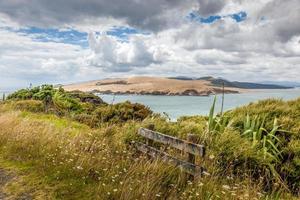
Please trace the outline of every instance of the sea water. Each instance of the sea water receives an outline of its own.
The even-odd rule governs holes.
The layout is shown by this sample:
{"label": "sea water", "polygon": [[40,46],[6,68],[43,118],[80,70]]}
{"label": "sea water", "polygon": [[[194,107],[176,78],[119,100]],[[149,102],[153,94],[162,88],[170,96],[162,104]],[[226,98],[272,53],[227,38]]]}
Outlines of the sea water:
{"label": "sea water", "polygon": [[[172,120],[175,120],[181,116],[202,115],[208,115],[211,106],[213,102],[214,96],[168,96],[146,95],[118,95],[96,94],[108,103],[115,103],[127,101],[135,102],[143,104],[148,106],[155,112],[163,114],[167,114]],[[300,97],[300,88],[295,88],[293,89],[287,89],[258,90],[237,94],[225,94],[224,101],[224,109],[225,111],[241,106],[246,105],[252,102],[269,98],[273,98],[287,100],[295,99]],[[220,112],[221,108],[221,95],[217,95],[216,112]]]}

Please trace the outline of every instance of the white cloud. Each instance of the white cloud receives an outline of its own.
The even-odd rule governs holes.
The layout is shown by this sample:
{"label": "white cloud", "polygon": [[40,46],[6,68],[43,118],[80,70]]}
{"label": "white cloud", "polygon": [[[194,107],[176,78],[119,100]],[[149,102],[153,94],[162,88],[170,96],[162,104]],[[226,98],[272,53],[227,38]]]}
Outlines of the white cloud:
{"label": "white cloud", "polygon": [[91,50],[91,54],[88,59],[91,65],[100,67],[107,71],[129,71],[135,67],[144,67],[156,62],[157,62],[160,56],[157,51],[155,52],[148,47],[146,43],[149,38],[148,36],[139,35],[131,36],[128,42],[120,41],[115,37],[104,34],[97,36],[93,33],[90,33],[88,37]]}
{"label": "white cloud", "polygon": [[[4,87],[8,87],[8,85],[21,86],[25,83],[28,84],[31,82],[35,83],[48,82],[48,81],[52,82],[67,81],[77,76],[77,73],[82,61],[82,57],[85,52],[82,48],[78,46],[60,43],[48,42],[47,43],[43,42],[34,41],[29,37],[5,30],[0,29],[0,69],[1,79],[0,84]],[[6,82],[6,78],[7,79],[13,80],[9,82]],[[11,82],[16,79],[17,83]]]}
{"label": "white cloud", "polygon": [[[298,0],[285,1],[281,0],[262,0],[250,1],[242,0],[224,1],[190,0],[184,3],[177,1],[171,3],[166,0],[159,0],[143,2],[127,0],[123,2],[114,1],[109,2],[89,0],[76,17],[72,18],[77,5],[81,5],[81,1],[76,1],[74,5],[70,0],[65,2],[60,6],[67,9],[63,13],[61,9],[55,10],[57,6],[51,7],[45,0],[29,6],[28,11],[35,11],[39,9],[38,13],[45,16],[38,18],[30,12],[22,12],[18,9],[14,10],[17,5],[6,2],[0,11],[1,18],[0,27],[8,27],[13,30],[0,29],[0,84],[4,84],[6,80],[12,81],[17,80],[23,84],[34,80],[38,83],[47,81],[62,82],[73,82],[91,79],[98,79],[111,76],[148,75],[172,76],[176,75],[197,76],[213,75],[235,80],[255,81],[270,80],[290,80],[297,81],[300,74],[300,13],[299,8],[300,4]],[[19,34],[12,31],[19,29],[21,22],[23,27],[34,25],[45,24],[62,29],[71,28],[84,32],[91,32],[88,36],[89,48],[84,48],[76,45],[66,44],[62,41],[52,42],[43,42],[35,40],[38,35],[26,34]],[[218,13],[223,16],[245,10],[248,20],[238,23],[228,16],[211,24],[202,24],[188,21],[185,17],[192,10],[197,11],[204,16]],[[148,35],[140,34],[133,34],[128,37],[128,41],[103,33],[99,35],[93,32],[104,31],[114,26],[129,26],[143,30],[151,30]],[[97,13],[94,10],[105,3],[108,7],[106,11]],[[95,4],[95,9],[87,9]],[[133,9],[128,5],[134,5]]]}

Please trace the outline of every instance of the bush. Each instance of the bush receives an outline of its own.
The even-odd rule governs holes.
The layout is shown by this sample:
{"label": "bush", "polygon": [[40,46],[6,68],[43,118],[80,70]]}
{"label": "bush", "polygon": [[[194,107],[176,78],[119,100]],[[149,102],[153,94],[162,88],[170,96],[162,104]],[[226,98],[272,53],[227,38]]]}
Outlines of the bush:
{"label": "bush", "polygon": [[128,100],[127,102],[115,104],[116,105],[102,106],[98,107],[94,112],[95,114],[101,122],[110,122],[117,123],[124,122],[130,120],[136,120],[141,121],[152,114],[152,111],[147,107],[141,104],[135,103],[130,103]]}
{"label": "bush", "polygon": [[80,104],[79,100],[76,99],[71,97],[66,93],[60,90],[55,92],[52,99],[54,108],[58,111],[59,114],[63,114],[65,115],[71,112],[76,112],[80,113],[82,110],[81,104]]}
{"label": "bush", "polygon": [[34,93],[31,90],[27,89],[22,89],[18,91],[11,94],[7,96],[7,100],[13,99],[14,100],[22,100],[31,99]]}
{"label": "bush", "polygon": [[72,98],[75,98],[80,100],[80,102],[89,103],[94,104],[92,105],[97,105],[106,104],[101,98],[97,96],[92,93],[84,92],[76,90],[77,91],[71,91],[66,93]]}

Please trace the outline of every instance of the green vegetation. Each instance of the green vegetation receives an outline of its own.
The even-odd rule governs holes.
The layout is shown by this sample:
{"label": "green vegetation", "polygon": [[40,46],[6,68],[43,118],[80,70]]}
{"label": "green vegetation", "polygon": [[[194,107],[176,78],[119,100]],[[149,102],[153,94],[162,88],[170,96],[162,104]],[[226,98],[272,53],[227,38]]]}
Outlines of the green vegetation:
{"label": "green vegetation", "polygon": [[129,102],[120,103],[113,105],[109,105],[106,103],[99,97],[91,93],[86,93],[78,91],[67,92],[62,88],[55,89],[52,85],[43,85],[40,87],[36,87],[32,89],[23,89],[11,94],[7,97],[7,101],[15,108],[35,112],[41,112],[50,113],[71,118],[93,127],[100,127],[102,123],[108,122],[113,123],[121,123],[130,120],[135,120],[139,121],[144,119],[152,114],[151,110],[145,106],[137,103],[133,104]]}
{"label": "green vegetation", "polygon": [[[12,169],[26,175],[25,179],[27,184],[11,184],[6,187],[6,193],[18,194],[25,190],[31,191],[33,197],[42,199],[46,196],[50,199],[298,199],[300,194],[300,99],[286,102],[272,99],[258,102],[225,113],[221,116],[214,113],[214,103],[208,116],[181,117],[177,122],[170,122],[167,118],[154,114],[145,106],[128,102],[112,105],[106,104],[97,96],[80,92],[66,92],[61,88],[55,89],[51,86],[44,86],[32,89],[21,90],[9,96],[7,100],[0,105],[0,166]],[[136,133],[139,127],[147,127],[153,123],[157,131],[184,139],[189,132],[198,135],[199,143],[207,145],[207,158],[201,162],[211,175],[186,183],[182,177],[182,171],[158,160],[153,161],[135,151],[128,143],[133,140],[142,140]]]}

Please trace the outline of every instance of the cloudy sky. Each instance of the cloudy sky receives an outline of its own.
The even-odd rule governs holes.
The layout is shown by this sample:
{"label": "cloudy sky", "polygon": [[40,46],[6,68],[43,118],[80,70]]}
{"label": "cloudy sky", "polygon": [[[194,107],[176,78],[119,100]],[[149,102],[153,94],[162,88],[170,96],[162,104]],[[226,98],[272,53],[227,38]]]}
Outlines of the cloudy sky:
{"label": "cloudy sky", "polygon": [[49,83],[66,83],[114,77],[138,75],[173,76],[190,76],[197,77],[209,75],[242,81],[298,81],[300,76],[300,0],[294,0],[119,0],[0,0],[0,89],[14,87],[28,86],[30,82],[34,84]]}

